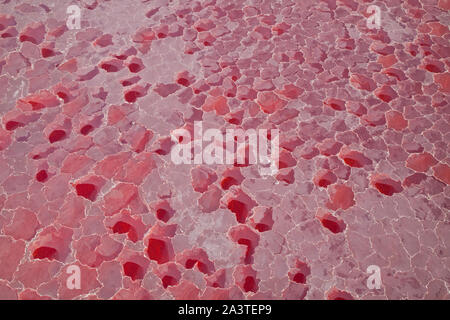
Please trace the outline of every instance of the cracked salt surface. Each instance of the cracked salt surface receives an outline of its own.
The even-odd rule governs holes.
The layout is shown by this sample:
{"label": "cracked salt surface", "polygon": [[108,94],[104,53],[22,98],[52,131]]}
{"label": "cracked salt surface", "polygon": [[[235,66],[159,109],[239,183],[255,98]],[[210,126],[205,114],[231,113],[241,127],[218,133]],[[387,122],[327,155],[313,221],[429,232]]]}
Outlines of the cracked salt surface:
{"label": "cracked salt surface", "polygon": [[[157,1],[60,1],[29,4],[21,1],[4,1],[0,18],[0,240],[0,299],[449,299],[450,263],[449,190],[450,172],[448,152],[449,130],[449,0],[379,2],[380,28],[367,28],[369,2],[349,0],[299,1]],[[170,155],[177,145],[200,141],[193,135],[195,121],[223,133],[228,129],[279,130],[279,168],[270,172],[261,163],[250,163],[247,152],[243,164],[174,164]],[[69,27],[67,8],[75,4],[80,10],[80,30]],[[180,128],[192,134],[189,142],[173,134]]]}

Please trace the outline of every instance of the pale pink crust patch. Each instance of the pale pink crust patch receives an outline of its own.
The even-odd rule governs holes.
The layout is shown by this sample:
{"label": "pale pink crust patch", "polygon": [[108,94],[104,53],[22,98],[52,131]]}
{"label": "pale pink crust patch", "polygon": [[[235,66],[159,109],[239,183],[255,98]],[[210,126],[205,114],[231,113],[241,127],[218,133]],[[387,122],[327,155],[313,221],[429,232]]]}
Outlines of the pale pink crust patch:
{"label": "pale pink crust patch", "polygon": [[327,208],[334,210],[340,209],[345,210],[351,207],[355,204],[354,198],[354,194],[351,188],[345,185],[332,185],[329,192],[330,196],[330,200],[327,204]]}
{"label": "pale pink crust patch", "polygon": [[433,166],[439,162],[429,153],[427,152],[423,152],[425,153],[417,154],[413,154],[409,156],[406,162],[406,166],[411,169],[420,172],[427,172],[429,168]]}

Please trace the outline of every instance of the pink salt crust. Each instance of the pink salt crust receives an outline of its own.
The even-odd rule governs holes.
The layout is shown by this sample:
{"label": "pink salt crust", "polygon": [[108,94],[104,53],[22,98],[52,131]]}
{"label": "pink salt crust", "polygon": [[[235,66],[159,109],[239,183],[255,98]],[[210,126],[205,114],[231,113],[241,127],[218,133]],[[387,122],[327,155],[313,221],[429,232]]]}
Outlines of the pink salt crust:
{"label": "pink salt crust", "polygon": [[[450,74],[450,0],[302,0],[110,1],[104,0],[4,1],[0,6],[0,299],[449,299],[450,265],[450,160],[448,155]],[[192,132],[194,121],[202,121],[206,128],[278,129],[280,133],[280,171],[272,176],[260,176],[257,165],[176,165],[171,161],[172,132],[180,127]],[[68,6],[75,4],[81,9],[81,29],[67,28]],[[367,287],[367,267],[375,265],[381,269],[381,289]],[[367,8],[374,3],[381,11],[381,29],[369,29]],[[79,266],[81,288],[67,286],[69,266]]]}

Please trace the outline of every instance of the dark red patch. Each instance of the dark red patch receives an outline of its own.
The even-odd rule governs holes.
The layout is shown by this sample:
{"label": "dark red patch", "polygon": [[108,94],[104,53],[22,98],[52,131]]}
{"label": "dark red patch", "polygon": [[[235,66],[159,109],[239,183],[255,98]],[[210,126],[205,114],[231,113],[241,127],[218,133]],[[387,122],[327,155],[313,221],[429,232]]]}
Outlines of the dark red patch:
{"label": "dark red patch", "polygon": [[164,241],[157,239],[149,239],[147,252],[149,257],[151,260],[155,260],[159,265],[168,261],[167,257],[166,252],[167,251],[166,244]]}
{"label": "dark red patch", "polygon": [[36,180],[39,182],[43,182],[47,180],[48,176],[47,172],[45,171],[47,170],[40,170],[36,175]]}
{"label": "dark red patch", "polygon": [[234,213],[235,213],[237,221],[240,223],[245,223],[245,221],[247,217],[248,212],[247,207],[243,202],[236,200],[231,200],[228,204],[228,209]]}
{"label": "dark red patch", "polygon": [[86,135],[93,131],[94,127],[91,125],[87,125],[83,126],[80,130],[80,132],[82,135]]}
{"label": "dark red patch", "polygon": [[245,292],[256,292],[257,290],[256,282],[254,278],[255,277],[247,276],[244,283],[243,288]]}
{"label": "dark red patch", "polygon": [[66,135],[65,131],[61,130],[53,130],[55,131],[51,132],[48,139],[49,139],[50,143],[54,143],[63,140],[66,136]]}
{"label": "dark red patch", "polygon": [[97,194],[97,190],[95,185],[91,184],[77,184],[75,188],[76,188],[77,195],[81,196],[89,200],[94,201],[95,201],[95,199]]}
{"label": "dark red patch", "polygon": [[36,259],[43,259],[48,258],[46,259],[52,260],[56,258],[57,254],[57,250],[55,248],[43,246],[38,248],[33,251],[33,258]]}
{"label": "dark red patch", "polygon": [[124,273],[125,275],[130,277],[132,280],[141,279],[143,278],[144,274],[143,268],[139,265],[133,262],[126,262],[123,266]]}
{"label": "dark red patch", "polygon": [[175,286],[178,282],[174,277],[167,275],[162,278],[162,284],[164,288],[167,288],[169,286]]}

